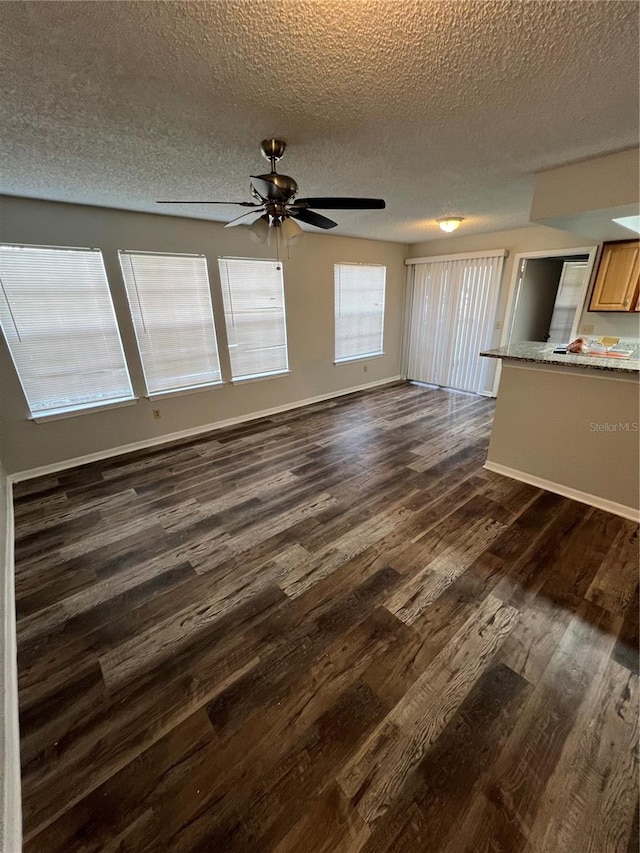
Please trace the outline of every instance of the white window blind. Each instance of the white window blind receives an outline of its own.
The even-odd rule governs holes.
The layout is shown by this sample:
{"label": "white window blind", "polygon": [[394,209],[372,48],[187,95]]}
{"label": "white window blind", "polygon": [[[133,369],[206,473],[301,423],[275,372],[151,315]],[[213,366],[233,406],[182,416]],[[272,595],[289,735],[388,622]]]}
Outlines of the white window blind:
{"label": "white window blind", "polygon": [[480,358],[478,352],[495,344],[495,318],[504,257],[504,253],[493,252],[485,257],[464,258],[420,263],[413,265],[414,271],[408,361],[408,377],[423,382],[476,393],[491,394],[495,372],[495,359]]}
{"label": "white window blind", "polygon": [[148,393],[153,394],[200,387],[222,382],[206,261],[203,256],[120,251],[119,255],[133,320]]}
{"label": "white window blind", "polygon": [[0,322],[30,409],[33,416],[64,413],[107,403],[133,399],[133,393],[122,347],[102,257],[100,250],[7,245],[0,245]]}
{"label": "white window blind", "polygon": [[282,265],[275,261],[263,260],[220,258],[219,267],[224,302],[226,327],[233,380],[262,377],[288,371],[288,360]]}
{"label": "white window blind", "polygon": [[334,265],[335,315],[335,361],[344,361],[382,353],[384,316],[386,267],[378,265],[367,265],[342,263]]}

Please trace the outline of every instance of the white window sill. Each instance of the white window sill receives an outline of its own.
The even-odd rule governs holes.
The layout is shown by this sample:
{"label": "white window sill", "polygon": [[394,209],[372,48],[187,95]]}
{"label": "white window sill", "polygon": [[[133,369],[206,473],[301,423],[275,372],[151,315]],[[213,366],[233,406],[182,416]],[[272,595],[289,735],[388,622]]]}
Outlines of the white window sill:
{"label": "white window sill", "polygon": [[196,393],[198,392],[205,391],[224,386],[225,382],[221,379],[220,381],[188,387],[149,393],[146,398],[153,401],[154,400],[170,397]]}
{"label": "white window sill", "polygon": [[276,378],[288,375],[292,372],[288,369],[283,371],[278,371],[237,378],[231,380],[232,384],[243,384],[251,382],[260,381],[265,379]]}
{"label": "white window sill", "polygon": [[334,360],[334,365],[344,364],[357,361],[362,361],[384,356],[386,354],[381,351],[367,354],[360,354],[353,356]]}
{"label": "white window sill", "polygon": [[137,397],[129,398],[107,402],[102,402],[72,409],[63,409],[33,414],[27,418],[36,423],[42,423],[54,420],[69,418],[88,413],[95,412],[99,412],[122,407],[135,405],[139,401]]}

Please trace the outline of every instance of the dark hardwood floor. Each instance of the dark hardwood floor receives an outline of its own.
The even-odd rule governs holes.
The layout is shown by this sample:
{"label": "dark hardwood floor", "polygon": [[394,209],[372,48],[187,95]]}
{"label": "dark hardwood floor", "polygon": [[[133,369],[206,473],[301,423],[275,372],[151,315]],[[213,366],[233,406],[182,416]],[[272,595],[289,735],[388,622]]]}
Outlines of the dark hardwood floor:
{"label": "dark hardwood floor", "polygon": [[414,853],[630,853],[637,850],[638,626],[638,527],[625,520],[483,470],[493,410],[492,400],[401,384],[347,397],[171,445],[105,461],[15,486],[16,565],[25,852],[306,853]]}

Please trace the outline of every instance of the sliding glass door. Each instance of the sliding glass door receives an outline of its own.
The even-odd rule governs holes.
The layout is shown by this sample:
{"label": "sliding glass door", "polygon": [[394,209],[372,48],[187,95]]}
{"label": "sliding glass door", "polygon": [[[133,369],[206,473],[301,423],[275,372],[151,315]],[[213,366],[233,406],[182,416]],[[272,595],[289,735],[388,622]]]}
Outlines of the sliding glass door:
{"label": "sliding glass door", "polygon": [[496,312],[505,251],[478,256],[424,260],[413,264],[413,275],[408,357],[408,379],[460,390],[489,395],[493,390],[496,362],[492,359],[479,358],[478,352],[494,344]]}

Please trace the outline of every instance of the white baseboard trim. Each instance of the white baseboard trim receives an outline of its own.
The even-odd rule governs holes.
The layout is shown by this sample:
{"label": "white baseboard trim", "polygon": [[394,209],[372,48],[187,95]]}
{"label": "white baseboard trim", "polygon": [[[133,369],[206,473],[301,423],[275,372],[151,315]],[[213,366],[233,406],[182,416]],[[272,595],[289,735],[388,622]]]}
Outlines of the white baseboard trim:
{"label": "white baseboard trim", "polygon": [[6,547],[4,557],[4,575],[2,579],[4,588],[3,638],[4,652],[2,664],[4,672],[3,720],[4,728],[2,735],[4,741],[2,774],[3,779],[2,826],[2,850],[8,853],[19,853],[22,847],[21,780],[18,699],[17,657],[14,562],[14,521],[11,482],[7,483],[7,500]]}
{"label": "white baseboard trim", "polygon": [[487,470],[554,493],[625,518],[636,522],[640,521],[640,510],[588,493],[551,481],[487,460],[483,467]]}
{"label": "white baseboard trim", "polygon": [[19,472],[9,475],[10,482],[18,482],[60,472],[78,466],[124,454],[223,429],[305,406],[377,387],[402,381],[400,375],[317,396],[248,414],[171,433],[112,448],[106,450]]}

